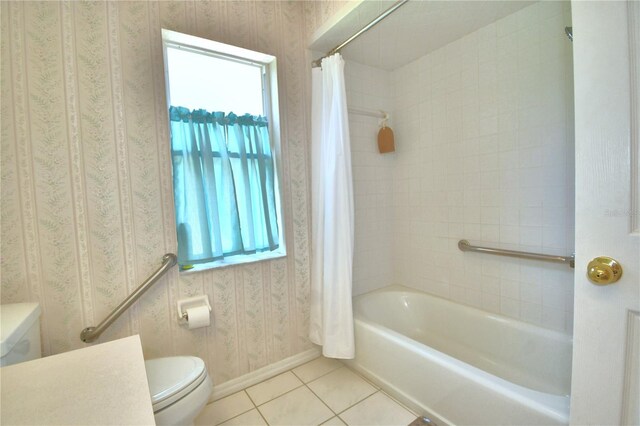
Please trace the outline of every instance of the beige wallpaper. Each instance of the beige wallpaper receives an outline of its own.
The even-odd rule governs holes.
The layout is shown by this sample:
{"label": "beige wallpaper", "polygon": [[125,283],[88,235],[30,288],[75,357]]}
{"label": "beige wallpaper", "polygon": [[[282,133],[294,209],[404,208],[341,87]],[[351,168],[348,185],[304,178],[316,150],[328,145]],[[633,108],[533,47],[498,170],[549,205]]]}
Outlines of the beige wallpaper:
{"label": "beige wallpaper", "polygon": [[[306,51],[306,37],[345,2],[308,3],[267,1],[261,2],[186,1],[172,2],[1,2],[1,255],[1,303],[39,301],[43,307],[42,333],[45,356],[85,346],[78,338],[83,327],[96,324],[158,266],[163,254],[176,248],[160,28],[167,28],[275,55],[278,61],[282,134],[283,205],[288,256],[283,259],[180,276],[175,267],[99,339],[99,343],[139,332],[146,357],[192,354],[204,358],[216,383],[221,383],[312,347],[307,338],[309,267],[309,210],[307,158],[309,64]],[[213,305],[212,327],[189,331],[177,325],[176,299],[207,293]]]}
{"label": "beige wallpaper", "polygon": [[340,11],[340,9],[347,5],[349,3],[354,3],[362,0],[309,0],[303,2],[304,4],[305,27],[306,31],[305,35],[308,41],[311,41],[314,32],[321,26]]}

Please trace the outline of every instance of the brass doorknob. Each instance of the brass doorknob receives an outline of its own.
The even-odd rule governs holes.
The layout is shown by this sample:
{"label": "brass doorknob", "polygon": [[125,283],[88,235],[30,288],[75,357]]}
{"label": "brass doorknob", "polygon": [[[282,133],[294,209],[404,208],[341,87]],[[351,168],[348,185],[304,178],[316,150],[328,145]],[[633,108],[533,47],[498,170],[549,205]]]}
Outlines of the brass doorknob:
{"label": "brass doorknob", "polygon": [[603,286],[612,284],[618,281],[622,275],[623,271],[622,266],[614,259],[604,256],[593,258],[589,263],[587,269],[587,274],[590,281],[594,284]]}

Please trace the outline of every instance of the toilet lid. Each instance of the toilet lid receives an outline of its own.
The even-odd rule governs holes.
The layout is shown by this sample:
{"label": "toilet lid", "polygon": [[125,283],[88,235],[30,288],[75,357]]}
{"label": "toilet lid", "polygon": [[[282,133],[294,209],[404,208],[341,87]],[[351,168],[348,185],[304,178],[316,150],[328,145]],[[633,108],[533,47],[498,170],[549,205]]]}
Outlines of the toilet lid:
{"label": "toilet lid", "polygon": [[200,358],[188,356],[171,357],[145,360],[145,366],[154,412],[169,405],[188,394],[204,380],[206,376],[205,364]]}

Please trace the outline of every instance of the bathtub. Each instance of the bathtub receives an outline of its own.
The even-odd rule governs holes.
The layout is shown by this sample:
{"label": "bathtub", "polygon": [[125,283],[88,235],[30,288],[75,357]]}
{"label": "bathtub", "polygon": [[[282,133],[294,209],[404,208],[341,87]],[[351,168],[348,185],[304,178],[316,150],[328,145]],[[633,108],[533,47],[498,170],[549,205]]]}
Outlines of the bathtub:
{"label": "bathtub", "polygon": [[430,416],[434,421],[454,425],[568,425],[571,372],[572,340],[570,336],[462,305],[401,286],[392,286],[354,298],[356,357],[346,363],[420,414]]}

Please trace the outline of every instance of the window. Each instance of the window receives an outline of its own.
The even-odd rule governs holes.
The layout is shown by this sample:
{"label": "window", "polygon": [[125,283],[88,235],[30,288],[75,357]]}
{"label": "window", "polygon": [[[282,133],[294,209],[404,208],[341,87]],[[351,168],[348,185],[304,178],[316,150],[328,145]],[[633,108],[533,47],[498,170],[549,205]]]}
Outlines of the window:
{"label": "window", "polygon": [[283,256],[285,252],[282,236],[279,189],[275,156],[278,136],[275,57],[163,29],[163,39],[172,154],[174,199],[178,245],[178,262],[182,270],[210,268]]}

